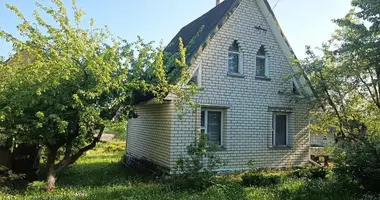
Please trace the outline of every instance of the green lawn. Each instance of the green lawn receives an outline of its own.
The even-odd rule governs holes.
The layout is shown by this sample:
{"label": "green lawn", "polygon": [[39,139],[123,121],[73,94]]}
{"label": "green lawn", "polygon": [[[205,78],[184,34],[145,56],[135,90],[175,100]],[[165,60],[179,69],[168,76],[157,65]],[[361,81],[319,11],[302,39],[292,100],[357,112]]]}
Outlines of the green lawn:
{"label": "green lawn", "polygon": [[161,200],[172,199],[213,199],[217,200],[232,199],[258,199],[263,200],[268,199],[305,199],[309,200],[318,199],[366,199],[370,197],[361,197],[357,194],[353,193],[350,189],[336,184],[331,181],[322,180],[304,181],[306,180],[283,178],[281,184],[268,187],[242,187],[239,175],[220,178],[220,183],[203,192],[173,191],[165,184],[150,180],[146,177],[139,176],[120,165],[119,161],[123,153],[124,141],[113,141],[106,144],[102,144],[94,150],[89,152],[74,165],[59,175],[57,182],[57,187],[53,193],[45,193],[43,190],[39,190],[38,184],[31,186],[26,190],[12,190],[4,188],[0,188],[0,200],[15,199],[25,200],[30,199],[36,200],[39,199],[87,199],[91,200],[124,199],[142,199],[153,200],[157,199]]}

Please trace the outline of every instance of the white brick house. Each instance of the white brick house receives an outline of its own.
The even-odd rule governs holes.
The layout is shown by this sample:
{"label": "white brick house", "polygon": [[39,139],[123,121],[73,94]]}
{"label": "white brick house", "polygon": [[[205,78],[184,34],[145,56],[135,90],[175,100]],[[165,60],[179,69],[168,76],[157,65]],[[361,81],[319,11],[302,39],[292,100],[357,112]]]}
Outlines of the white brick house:
{"label": "white brick house", "polygon": [[221,148],[218,154],[228,163],[224,168],[228,170],[245,170],[250,160],[254,160],[258,167],[291,167],[306,164],[309,158],[309,135],[306,105],[291,103],[289,95],[282,94],[288,92],[312,93],[304,78],[286,81],[283,79],[286,75],[293,74],[297,68],[292,65],[289,58],[294,55],[278,24],[273,12],[266,0],[225,0],[207,13],[181,29],[165,51],[176,51],[178,37],[183,38],[185,46],[198,34],[193,46],[188,49],[191,62],[191,68],[196,76],[196,80],[204,90],[198,93],[195,100],[201,104],[201,108],[196,112],[187,112],[181,121],[177,116],[174,103],[168,100],[161,104],[153,104],[148,101],[137,106],[137,118],[128,121],[127,156],[147,160],[169,169],[173,168],[177,160],[186,153],[186,147],[194,140],[196,130],[200,129],[208,134],[209,140],[218,144]]}

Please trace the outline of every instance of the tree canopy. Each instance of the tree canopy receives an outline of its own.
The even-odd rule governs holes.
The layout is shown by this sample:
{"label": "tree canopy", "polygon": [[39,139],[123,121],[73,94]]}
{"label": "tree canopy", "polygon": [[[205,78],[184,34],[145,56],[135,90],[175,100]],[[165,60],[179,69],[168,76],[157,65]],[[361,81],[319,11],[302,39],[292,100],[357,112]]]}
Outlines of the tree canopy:
{"label": "tree canopy", "polygon": [[312,100],[313,104],[314,123],[313,124],[314,131],[326,133],[332,131],[341,138],[355,139],[358,135],[370,133],[380,134],[380,125],[378,122],[380,119],[380,2],[376,0],[353,0],[352,4],[354,7],[345,17],[334,21],[339,27],[328,42],[323,45],[321,49],[321,56],[313,52],[309,46],[307,49],[307,58],[301,62],[304,71],[310,79],[315,95]]}
{"label": "tree canopy", "polygon": [[[54,7],[47,7],[37,2],[38,10],[34,11],[35,22],[28,21],[16,7],[7,4],[8,8],[14,12],[23,22],[17,26],[21,39],[0,29],[0,37],[13,44],[13,48],[16,53],[8,62],[1,62],[0,87],[0,137],[13,138],[16,143],[30,143],[39,144],[46,148],[46,154],[49,173],[48,182],[48,190],[53,189],[57,172],[74,162],[87,151],[94,147],[99,140],[106,126],[112,121],[122,120],[134,116],[134,106],[141,101],[144,96],[153,96],[157,102],[162,101],[170,92],[178,97],[178,104],[188,103],[193,104],[191,97],[195,92],[195,85],[183,90],[189,78],[185,56],[185,49],[180,42],[179,53],[176,58],[165,56],[162,47],[154,48],[152,43],[146,43],[140,38],[135,42],[130,43],[125,40],[113,38],[107,28],[96,28],[92,19],[88,28],[82,28],[81,19],[85,13],[77,7],[75,0],[72,0],[73,16],[69,16],[65,6],[61,0],[52,0]],[[167,82],[170,77],[166,72],[169,65],[177,68],[182,71],[182,75],[175,84]],[[51,25],[39,15],[41,11],[50,16],[54,21]]]}

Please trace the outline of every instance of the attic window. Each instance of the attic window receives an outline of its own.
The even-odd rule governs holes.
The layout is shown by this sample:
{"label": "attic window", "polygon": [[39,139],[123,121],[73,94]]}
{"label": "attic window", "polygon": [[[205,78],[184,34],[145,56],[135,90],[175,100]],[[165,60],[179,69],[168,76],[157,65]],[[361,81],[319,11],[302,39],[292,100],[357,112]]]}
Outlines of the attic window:
{"label": "attic window", "polygon": [[188,83],[188,85],[194,84],[200,86],[201,86],[201,64],[199,64],[198,67],[195,72],[194,72],[192,77]]}
{"label": "attic window", "polygon": [[194,84],[200,86],[201,80],[200,73],[200,69],[197,69],[194,73],[188,84],[191,85],[189,84]]}
{"label": "attic window", "polygon": [[299,95],[300,94],[297,88],[295,83],[293,81],[292,83],[292,93],[295,95]]}
{"label": "attic window", "polygon": [[242,57],[239,45],[237,40],[234,40],[234,41],[231,45],[228,50],[228,73],[231,74],[242,74]]}
{"label": "attic window", "polygon": [[261,77],[269,77],[269,71],[268,58],[266,50],[264,45],[262,45],[258,51],[256,55],[256,76]]}

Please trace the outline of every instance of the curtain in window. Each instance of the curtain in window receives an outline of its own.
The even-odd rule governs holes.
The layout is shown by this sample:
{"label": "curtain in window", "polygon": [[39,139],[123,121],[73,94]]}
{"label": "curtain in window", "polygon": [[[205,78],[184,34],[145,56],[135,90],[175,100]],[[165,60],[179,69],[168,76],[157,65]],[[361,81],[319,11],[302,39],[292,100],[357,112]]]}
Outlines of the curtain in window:
{"label": "curtain in window", "polygon": [[287,123],[287,116],[285,115],[275,115],[275,145],[286,145],[286,141]]}
{"label": "curtain in window", "polygon": [[209,141],[221,145],[221,112],[217,112],[209,111],[208,114],[208,124],[207,122],[208,137]]}
{"label": "curtain in window", "polygon": [[239,73],[239,54],[235,53],[229,53],[228,64],[228,71],[234,73]]}

